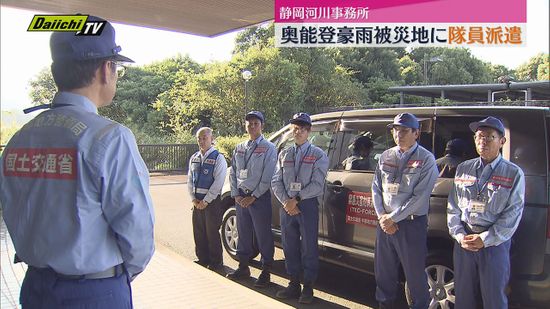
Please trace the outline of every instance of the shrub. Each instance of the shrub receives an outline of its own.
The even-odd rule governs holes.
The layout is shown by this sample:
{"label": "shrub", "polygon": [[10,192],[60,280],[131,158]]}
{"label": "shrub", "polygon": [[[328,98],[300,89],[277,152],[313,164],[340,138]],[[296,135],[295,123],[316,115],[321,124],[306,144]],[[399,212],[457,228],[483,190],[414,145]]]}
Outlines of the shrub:
{"label": "shrub", "polygon": [[245,141],[248,135],[244,134],[239,136],[234,135],[226,136],[221,136],[215,137],[215,145],[217,149],[221,152],[230,164],[232,157],[234,151],[236,147],[239,143]]}

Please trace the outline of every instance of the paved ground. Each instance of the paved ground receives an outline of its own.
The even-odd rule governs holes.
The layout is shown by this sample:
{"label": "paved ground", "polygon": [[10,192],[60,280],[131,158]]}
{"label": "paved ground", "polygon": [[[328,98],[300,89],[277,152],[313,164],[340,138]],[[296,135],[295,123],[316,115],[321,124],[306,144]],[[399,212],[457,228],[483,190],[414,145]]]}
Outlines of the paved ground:
{"label": "paved ground", "polygon": [[[177,308],[285,308],[290,307],[269,297],[265,296],[237,283],[231,281],[192,262],[157,242],[157,249],[151,262],[146,269],[133,283],[133,294],[135,309],[160,308],[164,309]],[[1,291],[1,300],[0,307],[3,309],[20,308],[18,299],[21,284],[26,268],[23,263],[15,264],[11,263],[14,253],[13,245],[2,220],[0,229],[1,279],[0,283]],[[154,183],[161,179],[156,179],[151,183]]]}
{"label": "paved ground", "polygon": [[[275,298],[276,292],[288,283],[285,273],[282,251],[277,249],[272,285],[265,289],[260,290],[253,287],[253,279],[259,275],[259,268],[252,267],[252,278],[239,283],[228,280],[223,275],[236,267],[237,263],[224,253],[225,269],[218,274],[210,271],[192,262],[194,258],[194,247],[191,230],[190,209],[185,208],[190,202],[185,190],[186,176],[179,175],[173,176],[154,175],[151,179],[151,192],[155,206],[156,223],[155,232],[157,250],[151,262],[146,269],[133,283],[133,294],[135,309],[176,308],[314,308],[318,309],[333,308],[368,308],[374,305],[373,294],[374,287],[371,278],[331,266],[321,269],[319,283],[315,292],[316,299],[313,305],[299,305],[296,300],[281,302]],[[23,263],[11,264],[14,248],[2,220],[0,228],[1,294],[0,309],[20,308],[18,301],[20,287],[26,268]]]}

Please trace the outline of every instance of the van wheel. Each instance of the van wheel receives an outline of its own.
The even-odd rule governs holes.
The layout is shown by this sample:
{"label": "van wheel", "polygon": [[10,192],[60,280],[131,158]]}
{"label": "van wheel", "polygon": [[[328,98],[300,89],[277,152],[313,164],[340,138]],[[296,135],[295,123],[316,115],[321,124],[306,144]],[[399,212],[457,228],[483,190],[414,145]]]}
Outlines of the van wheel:
{"label": "van wheel", "polygon": [[[223,217],[221,228],[221,238],[224,248],[230,257],[238,262],[237,250],[238,240],[239,239],[237,227],[237,222],[236,211],[235,206],[231,206],[233,207],[228,208]],[[253,252],[251,258],[251,260],[255,258],[258,255],[259,251],[257,246],[255,237],[254,236],[253,247]]]}
{"label": "van wheel", "polygon": [[[450,309],[454,308],[455,301],[454,278],[454,273],[452,265],[452,259],[449,257],[445,258],[443,254],[430,254],[427,259],[427,265],[425,269],[428,279],[429,291],[431,300],[428,309],[435,309],[439,308],[443,309]],[[412,303],[412,298],[406,282],[405,284],[405,294],[409,307]]]}

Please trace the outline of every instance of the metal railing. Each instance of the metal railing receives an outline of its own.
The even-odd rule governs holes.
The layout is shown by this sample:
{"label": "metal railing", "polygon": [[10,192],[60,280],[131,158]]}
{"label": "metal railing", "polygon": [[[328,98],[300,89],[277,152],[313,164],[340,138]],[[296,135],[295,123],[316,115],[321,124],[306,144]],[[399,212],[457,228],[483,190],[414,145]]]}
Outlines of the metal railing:
{"label": "metal railing", "polygon": [[187,173],[188,169],[189,158],[198,150],[198,144],[158,144],[156,145],[138,145],[138,149],[150,172],[171,172],[173,171]]}
{"label": "metal railing", "polygon": [[[178,172],[187,173],[188,169],[189,158],[198,150],[198,144],[157,144],[155,145],[138,145],[138,149],[150,172]],[[3,149],[7,145],[0,145],[0,154]]]}

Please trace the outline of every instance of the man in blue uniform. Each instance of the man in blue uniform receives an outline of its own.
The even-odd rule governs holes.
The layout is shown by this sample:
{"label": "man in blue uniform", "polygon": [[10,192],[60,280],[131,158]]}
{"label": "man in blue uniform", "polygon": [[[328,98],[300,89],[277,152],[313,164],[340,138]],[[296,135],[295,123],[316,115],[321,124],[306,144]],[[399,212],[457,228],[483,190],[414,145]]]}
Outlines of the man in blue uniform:
{"label": "man in blue uniform", "polygon": [[239,238],[237,248],[237,255],[239,259],[239,267],[234,272],[227,274],[228,278],[235,280],[246,278],[250,276],[249,262],[254,250],[253,243],[254,235],[261,255],[262,271],[255,283],[255,287],[266,287],[270,281],[270,273],[273,262],[274,244],[271,228],[271,221],[272,215],[270,185],[276,163],[276,151],[274,145],[263,137],[262,132],[265,120],[263,114],[257,111],[251,111],[245,117],[245,127],[250,139],[236,146],[232,160],[232,166],[230,174],[231,196],[235,199],[237,216],[237,227]]}
{"label": "man in blue uniform", "polygon": [[[52,74],[59,91],[55,96],[49,110],[43,112],[28,123],[13,136],[3,153],[0,176],[0,196],[4,219],[14,244],[18,258],[27,264],[28,268],[21,289],[20,301],[23,308],[60,308],[67,305],[90,308],[132,308],[130,281],[143,271],[154,253],[153,220],[153,208],[149,192],[148,170],[139,153],[134,136],[126,127],[98,115],[96,109],[110,104],[115,94],[119,63],[133,61],[119,54],[121,47],[116,45],[114,28],[107,22],[99,36],[78,36],[69,32],[56,32],[51,35]],[[91,16],[87,20],[102,20]]]}
{"label": "man in blue uniform", "polygon": [[397,293],[399,277],[399,263],[402,266],[412,298],[412,308],[427,308],[429,303],[429,295],[427,279],[424,269],[427,252],[427,219],[430,195],[437,179],[438,173],[434,156],[427,150],[417,143],[420,133],[420,127],[417,118],[411,113],[402,113],[395,117],[393,123],[389,124],[396,146],[383,152],[376,169],[372,186],[372,193],[374,205],[379,221],[376,237],[375,262],[375,276],[377,285],[376,296],[381,308],[393,308]]}
{"label": "man in blue uniform", "polygon": [[[272,181],[272,187],[274,193],[283,206],[280,211],[283,251],[284,249],[286,270],[290,277],[290,281],[288,287],[278,292],[276,296],[283,299],[290,298],[299,298],[299,303],[311,303],[313,299],[313,286],[318,274],[318,223],[319,219],[318,198],[322,194],[329,163],[327,155],[319,148],[311,144],[308,140],[312,122],[309,115],[305,113],[296,113],[291,121],[295,145],[289,147],[280,152],[275,174]],[[300,275],[303,271],[304,283],[302,291],[300,284]]]}
{"label": "man in blue uniform", "polygon": [[196,134],[197,140],[199,147],[199,151],[192,155],[189,162],[188,183],[189,196],[192,198],[193,208],[192,222],[195,245],[195,251],[198,259],[197,263],[212,270],[222,270],[223,261],[222,254],[222,248],[219,230],[223,214],[220,196],[227,170],[227,164],[223,155],[218,152],[212,145],[213,138],[212,129],[208,127],[201,127]]}
{"label": "man in blue uniform", "polygon": [[478,294],[482,296],[483,308],[509,308],[505,290],[510,274],[510,261],[509,254],[512,237],[519,224],[522,214],[524,203],[525,183],[523,171],[517,166],[502,157],[499,151],[506,142],[504,126],[500,120],[490,116],[480,121],[471,123],[469,128],[475,133],[474,138],[477,152],[481,156],[464,162],[458,166],[453,186],[449,194],[447,210],[447,221],[450,234],[456,241],[454,251],[455,294],[456,298],[455,308],[475,308]]}

